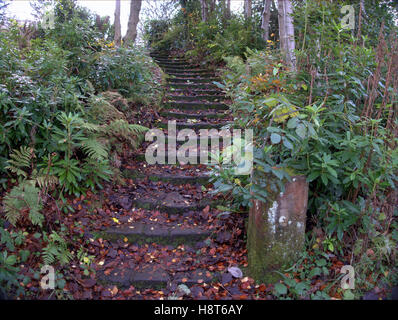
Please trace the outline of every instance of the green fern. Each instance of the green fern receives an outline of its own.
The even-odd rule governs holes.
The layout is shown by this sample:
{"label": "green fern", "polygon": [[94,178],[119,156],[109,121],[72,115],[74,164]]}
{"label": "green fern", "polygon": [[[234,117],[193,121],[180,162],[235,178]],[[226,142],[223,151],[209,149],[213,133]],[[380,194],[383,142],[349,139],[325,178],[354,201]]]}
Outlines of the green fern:
{"label": "green fern", "polygon": [[104,160],[108,158],[108,152],[104,143],[103,143],[93,136],[91,136],[81,142],[81,146],[84,152],[91,158],[100,161]]}
{"label": "green fern", "polygon": [[24,212],[29,212],[29,218],[32,224],[41,226],[44,219],[44,216],[39,212],[42,208],[42,204],[39,189],[34,186],[31,181],[26,181],[18,186],[14,187],[4,198],[4,206],[6,219],[15,226],[17,222],[22,216]]}
{"label": "green fern", "polygon": [[49,241],[47,246],[43,248],[42,255],[44,263],[48,265],[54,264],[58,261],[61,265],[65,265],[71,261],[73,257],[72,253],[68,250],[67,243],[64,238],[54,231],[53,231],[49,237]]}
{"label": "green fern", "polygon": [[35,156],[33,148],[25,146],[21,146],[19,150],[13,150],[11,154],[10,153],[10,158],[7,162],[8,166],[4,167],[7,169],[16,174],[17,176],[27,178],[29,174],[28,172],[31,168],[32,162],[32,160]]}
{"label": "green fern", "polygon": [[115,138],[121,141],[127,141],[132,148],[137,148],[140,142],[143,138],[143,134],[149,129],[140,125],[134,124],[130,124],[126,121],[121,119],[113,121],[103,128],[104,134],[110,138]]}
{"label": "green fern", "polygon": [[97,97],[95,96],[90,99],[89,103],[90,107],[88,111],[88,115],[95,121],[99,123],[109,122],[120,119],[126,120],[126,116],[110,103],[103,97]]}
{"label": "green fern", "polygon": [[33,164],[33,160],[35,157],[35,153],[34,149],[26,146],[21,146],[19,150],[13,150],[9,157],[12,158],[7,161],[8,165],[6,168],[16,175],[24,180],[29,181],[35,185],[38,185],[41,189],[55,186],[58,182],[57,177],[50,175],[47,168],[43,168],[39,170],[35,169]]}
{"label": "green fern", "polygon": [[42,189],[47,189],[52,188],[59,184],[59,180],[56,176],[48,174],[48,169],[46,168],[42,168],[37,174],[35,170],[33,179],[38,186]]}

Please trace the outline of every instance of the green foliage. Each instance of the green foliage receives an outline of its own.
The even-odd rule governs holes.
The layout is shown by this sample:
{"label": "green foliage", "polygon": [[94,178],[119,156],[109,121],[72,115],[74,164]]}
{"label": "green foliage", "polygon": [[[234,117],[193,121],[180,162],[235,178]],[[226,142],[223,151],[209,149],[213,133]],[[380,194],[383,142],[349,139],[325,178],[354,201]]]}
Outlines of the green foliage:
{"label": "green foliage", "polygon": [[[341,274],[336,274],[332,267],[332,262],[330,256],[324,252],[319,250],[315,250],[309,254],[308,252],[303,252],[298,261],[290,268],[285,270],[283,274],[281,272],[282,280],[274,285],[274,294],[281,300],[301,299],[322,300],[330,300],[331,296],[329,295],[332,287],[340,283]],[[327,279],[321,289],[320,286],[314,288],[314,282],[322,282]]]}
{"label": "green foliage", "polygon": [[[337,23],[340,17],[339,3],[324,3],[320,6],[310,1],[308,15],[309,21],[306,29],[305,14],[295,14],[296,32],[300,35],[297,56],[298,72],[292,75],[280,62],[279,53],[268,49],[262,51],[248,50],[244,59],[236,56],[225,58],[227,64],[220,87],[227,92],[233,100],[232,110],[235,115],[235,126],[254,129],[254,169],[251,180],[226,175],[221,166],[216,184],[219,191],[223,191],[236,201],[233,206],[250,205],[250,201],[234,194],[235,189],[266,202],[270,191],[283,190],[283,182],[291,176],[301,174],[307,176],[310,188],[308,215],[312,224],[324,230],[324,249],[343,255],[350,255],[355,265],[367,275],[371,272],[380,280],[396,255],[396,240],[393,236],[396,228],[396,198],[398,163],[396,123],[398,94],[393,84],[397,73],[392,61],[396,60],[397,44],[393,38],[383,38],[384,30],[378,30],[377,42],[359,41]],[[371,261],[365,253],[368,248],[377,253],[380,264],[370,263],[366,270],[364,261]],[[354,251],[355,243],[361,243],[369,247]],[[243,184],[238,187],[235,182],[237,178]],[[298,5],[296,13],[303,9]],[[367,31],[362,30],[364,38]]]}
{"label": "green foliage", "polygon": [[60,235],[54,231],[48,236],[48,242],[47,246],[43,248],[42,254],[43,260],[46,265],[51,265],[58,262],[62,265],[67,264],[74,257],[68,249],[68,245],[64,238]]}
{"label": "green foliage", "polygon": [[28,182],[25,182],[14,188],[6,196],[4,200],[5,214],[6,219],[12,224],[15,225],[21,217],[28,218],[33,225],[37,225],[41,226],[44,219],[44,216],[39,212],[42,208],[42,204],[39,192],[41,192],[35,186]]}
{"label": "green foliage", "polygon": [[199,3],[194,1],[189,1],[182,4],[181,10],[170,23],[166,23],[156,20],[151,20],[147,22],[147,26],[145,34],[149,44],[154,50],[163,51],[175,50],[180,51],[185,51],[187,57],[191,57],[195,60],[218,64],[222,62],[225,56],[239,56],[244,57],[246,48],[259,49],[264,47],[265,43],[262,37],[262,32],[259,27],[260,23],[260,16],[261,8],[254,6],[255,17],[250,21],[245,20],[242,16],[234,15],[227,19],[220,3],[217,9],[210,13],[209,19],[205,22],[201,21],[201,16]]}
{"label": "green foliage", "polygon": [[90,79],[94,86],[101,91],[106,91],[112,89],[116,89],[125,96],[130,97],[146,97],[146,103],[152,103],[156,101],[160,91],[159,84],[154,80],[153,72],[156,68],[151,59],[146,55],[142,49],[136,48],[126,48],[108,49],[99,54],[96,60],[95,65],[90,76]]}
{"label": "green foliage", "polygon": [[253,27],[252,24],[240,18],[231,18],[225,25],[218,19],[213,19],[206,23],[202,22],[194,26],[190,31],[195,42],[194,49],[187,52],[187,56],[191,55],[195,57],[204,58],[209,61],[222,62],[224,57],[229,56],[239,56],[244,57],[247,48],[256,49],[264,47],[264,42],[261,37],[261,33],[259,29]]}
{"label": "green foliage", "polygon": [[[159,41],[161,41],[165,34],[168,30],[170,25],[170,22],[166,20],[150,20],[145,22],[144,29],[146,39],[149,45],[151,46]],[[157,45],[159,50],[165,49],[163,47],[158,44]]]}

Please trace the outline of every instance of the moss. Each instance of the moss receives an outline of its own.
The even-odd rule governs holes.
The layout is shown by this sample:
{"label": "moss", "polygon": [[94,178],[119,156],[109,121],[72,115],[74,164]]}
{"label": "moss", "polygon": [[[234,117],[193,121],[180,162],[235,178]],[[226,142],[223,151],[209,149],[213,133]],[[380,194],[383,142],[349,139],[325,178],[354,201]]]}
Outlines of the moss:
{"label": "moss", "polygon": [[[305,236],[303,222],[298,220],[295,216],[290,217],[287,225],[283,226],[279,223],[278,214],[279,209],[277,200],[278,192],[269,193],[269,201],[265,203],[258,201],[254,201],[249,215],[247,241],[248,251],[249,273],[255,280],[266,283],[273,283],[281,278],[282,267],[290,265],[295,261],[302,250]],[[274,215],[274,219],[269,219],[269,215]]]}
{"label": "moss", "polygon": [[147,178],[151,181],[158,182],[156,181],[161,181],[170,183],[178,185],[183,184],[192,183],[190,184],[195,184],[197,183],[205,185],[209,183],[209,181],[210,177],[201,177],[189,176],[183,177],[185,176],[159,175],[152,175],[148,176],[138,172],[131,170],[126,169],[122,171],[125,178],[136,179],[143,179]]}
{"label": "moss", "polygon": [[168,235],[160,236],[156,236],[137,234],[121,234],[104,231],[94,232],[94,236],[96,239],[100,238],[105,239],[111,241],[123,240],[127,237],[128,242],[133,244],[142,245],[154,243],[176,247],[182,244],[187,245],[195,245],[199,241],[203,241],[210,236],[207,234],[195,234],[175,236]]}

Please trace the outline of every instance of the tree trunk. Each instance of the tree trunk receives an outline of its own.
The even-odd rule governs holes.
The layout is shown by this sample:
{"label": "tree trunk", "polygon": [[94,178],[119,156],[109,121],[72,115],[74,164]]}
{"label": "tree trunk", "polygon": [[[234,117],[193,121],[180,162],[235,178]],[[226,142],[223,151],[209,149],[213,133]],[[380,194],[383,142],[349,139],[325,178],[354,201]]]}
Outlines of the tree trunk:
{"label": "tree trunk", "polygon": [[114,27],[114,43],[116,47],[120,47],[121,45],[121,32],[120,13],[120,4],[121,6],[120,0],[116,0],[115,16]]}
{"label": "tree trunk", "polygon": [[209,16],[208,5],[207,0],[200,0],[201,4],[201,8],[202,20],[204,22],[208,21],[208,14]]}
{"label": "tree trunk", "polygon": [[130,12],[127,32],[124,38],[125,45],[126,44],[132,44],[135,42],[137,35],[137,25],[139,21],[139,15],[141,8],[142,0],[131,0],[130,5]]}
{"label": "tree trunk", "polygon": [[295,47],[294,28],[292,14],[292,5],[290,0],[278,0],[278,14],[279,28],[280,48],[283,55],[286,63],[293,71],[296,70],[296,60],[294,51]]}
{"label": "tree trunk", "polygon": [[264,7],[262,14],[262,22],[261,27],[263,30],[263,38],[266,42],[269,38],[269,29],[271,12],[270,9],[272,0],[265,0]]}
{"label": "tree trunk", "polygon": [[210,14],[214,12],[216,7],[216,0],[209,0],[210,2]]}
{"label": "tree trunk", "polygon": [[244,15],[245,19],[250,19],[252,16],[252,0],[244,0]]}
{"label": "tree trunk", "polygon": [[227,19],[229,19],[231,16],[231,0],[227,0],[226,3],[226,7],[225,14]]}

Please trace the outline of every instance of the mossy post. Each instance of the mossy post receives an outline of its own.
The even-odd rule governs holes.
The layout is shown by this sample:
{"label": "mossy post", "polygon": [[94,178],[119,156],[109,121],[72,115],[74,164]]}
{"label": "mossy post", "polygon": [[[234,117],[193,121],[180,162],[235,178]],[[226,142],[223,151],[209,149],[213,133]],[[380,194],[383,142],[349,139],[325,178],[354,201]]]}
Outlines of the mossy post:
{"label": "mossy post", "polygon": [[281,277],[276,271],[281,271],[281,266],[293,264],[304,247],[306,215],[308,199],[308,184],[304,176],[294,176],[290,182],[286,182],[285,187],[285,191],[278,194],[270,195],[270,199],[267,203],[257,200],[253,200],[253,205],[250,210],[249,214],[248,231],[248,251],[249,273],[255,280],[269,283],[277,280]]}

